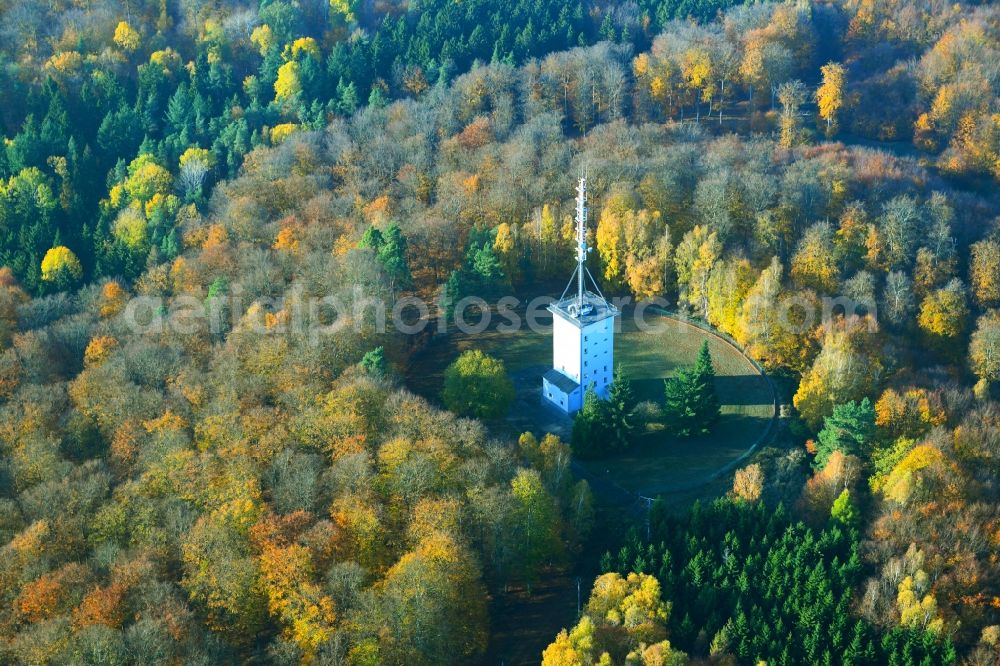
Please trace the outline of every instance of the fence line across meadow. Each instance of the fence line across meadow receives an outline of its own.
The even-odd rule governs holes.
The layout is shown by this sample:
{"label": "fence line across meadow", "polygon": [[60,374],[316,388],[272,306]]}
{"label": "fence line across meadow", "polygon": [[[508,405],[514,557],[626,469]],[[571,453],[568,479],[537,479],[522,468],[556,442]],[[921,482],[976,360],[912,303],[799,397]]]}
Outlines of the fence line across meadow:
{"label": "fence line across meadow", "polygon": [[[661,494],[684,492],[703,486],[738,467],[757,451],[757,449],[773,435],[780,415],[780,400],[775,385],[760,363],[749,354],[743,346],[730,336],[716,329],[706,322],[657,306],[653,306],[648,309],[658,315],[701,330],[720,340],[737,351],[756,371],[767,382],[772,398],[772,414],[766,427],[749,448],[733,461],[694,482],[675,487]],[[621,491],[633,497],[647,508],[655,498],[646,496],[639,492],[629,491],[619,486]]]}
{"label": "fence line across meadow", "polygon": [[721,340],[738,351],[767,383],[771,393],[772,401],[772,415],[764,431],[755,441],[748,450],[739,457],[711,475],[708,480],[713,479],[733,469],[744,461],[763,443],[772,435],[780,414],[780,400],[777,389],[770,377],[761,364],[747,352],[745,348],[729,335],[713,327],[706,322],[655,306],[652,310],[659,314],[700,329]]}

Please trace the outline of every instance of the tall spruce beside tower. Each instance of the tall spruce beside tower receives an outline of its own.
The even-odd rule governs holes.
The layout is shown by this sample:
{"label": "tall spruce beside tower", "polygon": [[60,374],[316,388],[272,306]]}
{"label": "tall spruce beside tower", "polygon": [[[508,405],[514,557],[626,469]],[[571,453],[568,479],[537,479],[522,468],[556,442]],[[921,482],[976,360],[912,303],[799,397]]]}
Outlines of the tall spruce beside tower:
{"label": "tall spruce beside tower", "polygon": [[637,403],[629,378],[620,366],[615,370],[614,379],[608,391],[608,403],[610,438],[609,446],[616,449],[625,449],[631,446],[636,435],[635,410]]}
{"label": "tall spruce beside tower", "polygon": [[582,409],[576,413],[572,432],[572,444],[575,455],[584,458],[593,458],[628,449],[634,443],[637,432],[637,427],[635,411],[637,402],[631,387],[631,383],[624,371],[619,368],[615,371],[614,380],[610,386],[606,400],[600,398],[592,386],[585,391]]}
{"label": "tall spruce beside tower", "polygon": [[681,370],[665,382],[665,404],[664,413],[668,428],[675,436],[684,437],[707,434],[720,415],[720,404],[715,387],[715,374],[707,341],[704,341],[698,355],[695,365],[691,368]]}
{"label": "tall spruce beside tower", "polygon": [[720,415],[721,405],[716,391],[715,380],[716,376],[707,339],[701,345],[695,366],[695,374],[698,380],[699,399],[699,417],[703,423],[710,425],[716,421]]}

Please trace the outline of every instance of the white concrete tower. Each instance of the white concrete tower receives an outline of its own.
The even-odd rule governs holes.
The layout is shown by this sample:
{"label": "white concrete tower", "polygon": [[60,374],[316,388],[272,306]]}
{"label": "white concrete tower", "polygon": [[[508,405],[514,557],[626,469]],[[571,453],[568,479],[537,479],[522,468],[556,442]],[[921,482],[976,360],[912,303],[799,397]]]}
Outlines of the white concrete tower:
{"label": "white concrete tower", "polygon": [[[576,252],[577,266],[574,274],[559,300],[551,304],[548,309],[553,315],[553,368],[543,375],[542,399],[567,415],[582,408],[584,392],[592,385],[599,397],[605,398],[613,378],[614,321],[619,311],[604,298],[586,266],[586,260],[589,250],[586,240],[587,207],[586,202],[586,178],[581,178],[577,189],[576,212]],[[575,281],[576,287],[575,293],[569,292]],[[593,292],[587,289],[587,282],[593,286]]]}

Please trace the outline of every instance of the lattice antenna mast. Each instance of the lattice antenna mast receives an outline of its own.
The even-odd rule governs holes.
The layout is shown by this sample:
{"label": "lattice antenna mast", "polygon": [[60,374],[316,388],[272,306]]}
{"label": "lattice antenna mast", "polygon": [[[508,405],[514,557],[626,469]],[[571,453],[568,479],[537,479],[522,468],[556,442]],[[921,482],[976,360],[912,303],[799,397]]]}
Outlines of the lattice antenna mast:
{"label": "lattice antenna mast", "polygon": [[576,214],[576,224],[577,258],[578,264],[577,268],[578,306],[582,310],[584,303],[584,287],[585,263],[589,249],[586,242],[586,227],[587,217],[586,194],[586,178],[581,178],[577,187]]}

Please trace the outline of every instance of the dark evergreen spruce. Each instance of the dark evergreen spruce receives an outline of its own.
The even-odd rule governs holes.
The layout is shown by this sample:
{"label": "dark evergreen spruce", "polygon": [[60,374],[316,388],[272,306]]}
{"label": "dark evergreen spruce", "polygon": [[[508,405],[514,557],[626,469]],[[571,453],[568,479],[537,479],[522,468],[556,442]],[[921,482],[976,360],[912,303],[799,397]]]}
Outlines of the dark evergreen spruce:
{"label": "dark evergreen spruce", "polygon": [[692,368],[682,369],[665,382],[665,396],[664,417],[671,434],[680,437],[688,437],[707,434],[720,415],[720,405],[715,386],[715,374],[707,341],[702,344],[695,364]]}

